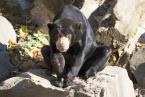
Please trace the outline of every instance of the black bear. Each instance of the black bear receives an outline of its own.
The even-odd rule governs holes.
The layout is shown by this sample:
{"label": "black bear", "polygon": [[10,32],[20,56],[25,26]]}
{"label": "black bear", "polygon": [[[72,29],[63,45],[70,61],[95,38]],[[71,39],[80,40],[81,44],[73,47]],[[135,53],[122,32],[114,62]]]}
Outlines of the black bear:
{"label": "black bear", "polygon": [[[111,53],[111,50],[109,46],[100,46],[96,44],[95,34],[92,29],[88,21],[85,17],[79,10],[79,9],[71,5],[65,5],[62,9],[56,16],[53,21],[53,23],[48,23],[48,27],[50,31],[49,36],[50,34],[50,45],[42,48],[42,54],[44,58],[44,61],[48,64],[50,68],[50,72],[55,68],[57,72],[58,77],[58,81],[60,81],[62,77],[64,79],[63,83],[63,87],[65,87],[72,84],[74,77],[78,76],[79,75],[83,75],[87,78],[90,76],[94,75],[97,71],[104,67],[104,65],[106,62]],[[59,68],[55,67],[59,66]],[[54,61],[57,60],[56,62]]]}

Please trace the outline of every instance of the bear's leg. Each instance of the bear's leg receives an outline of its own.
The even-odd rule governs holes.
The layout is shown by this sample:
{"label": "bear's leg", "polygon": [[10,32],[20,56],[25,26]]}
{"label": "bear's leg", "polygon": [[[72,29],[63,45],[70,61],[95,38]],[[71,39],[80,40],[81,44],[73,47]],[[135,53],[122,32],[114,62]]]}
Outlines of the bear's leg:
{"label": "bear's leg", "polygon": [[[96,47],[96,49],[92,56],[85,62],[84,66],[81,71],[81,72],[85,73],[85,78],[87,78],[91,76],[95,75],[96,72],[101,70],[105,67],[105,63],[106,63],[108,59],[111,54],[112,51],[110,47],[106,46],[99,46],[101,47]],[[88,67],[88,71],[87,69]]]}
{"label": "bear's leg", "polygon": [[89,49],[87,48],[84,49],[79,51],[79,54],[75,55],[74,60],[71,67],[70,66],[69,70],[67,70],[66,74],[64,76],[63,87],[67,87],[68,86],[73,85],[73,79],[77,76],[85,61],[85,56],[86,54],[84,53],[88,52]]}
{"label": "bear's leg", "polygon": [[61,78],[62,80],[64,70],[65,62],[64,56],[60,53],[54,53],[54,55],[50,46],[44,46],[41,50],[42,55],[44,59],[44,62],[48,65],[49,69],[48,67],[48,72],[47,72],[50,76],[53,72],[54,73],[58,76],[57,77],[56,81],[53,81],[52,84],[58,87],[62,87],[62,85]]}
{"label": "bear's leg", "polygon": [[47,46],[42,47],[41,52],[44,59],[44,61],[48,66],[48,74],[51,74],[53,69],[52,68],[51,59],[52,55],[52,51],[51,47],[47,45]]}
{"label": "bear's leg", "polygon": [[58,81],[59,79],[60,81],[63,76],[64,69],[65,65],[65,59],[63,55],[61,54],[63,53],[54,53],[52,56],[52,61],[51,59],[52,63],[53,67],[52,65],[53,69],[53,71],[56,73],[57,77]]}

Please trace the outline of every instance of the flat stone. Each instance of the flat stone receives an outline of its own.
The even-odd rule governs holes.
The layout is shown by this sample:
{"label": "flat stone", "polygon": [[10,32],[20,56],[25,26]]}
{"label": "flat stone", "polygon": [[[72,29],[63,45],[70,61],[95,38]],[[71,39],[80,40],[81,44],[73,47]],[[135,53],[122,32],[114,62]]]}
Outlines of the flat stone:
{"label": "flat stone", "polygon": [[61,88],[56,87],[52,85],[51,86],[50,80],[54,79],[52,78],[51,77],[46,75],[46,70],[38,69],[34,69],[22,74],[17,77],[13,77],[1,83],[0,88],[0,96],[3,97],[90,97],[83,93],[74,93],[74,91],[68,91]]}
{"label": "flat stone", "polygon": [[139,43],[140,42],[145,44],[145,33],[143,33],[139,39]]}
{"label": "flat stone", "polygon": [[80,81],[74,81],[78,83],[76,84],[81,86],[76,86],[78,87],[78,90],[79,88],[80,87],[84,87],[79,90],[80,92],[81,91],[85,93],[87,93],[91,95],[91,97],[135,97],[135,95],[132,81],[129,79],[128,74],[126,70],[127,69],[120,68],[122,67],[111,66],[107,66],[105,69],[97,73],[95,77],[93,77],[89,78],[86,82]]}
{"label": "flat stone", "polygon": [[8,52],[6,51],[0,51],[0,82],[2,82],[3,81],[9,77],[10,77],[10,76],[12,65],[9,61],[9,60]]}
{"label": "flat stone", "polygon": [[138,51],[134,52],[132,57],[129,62],[130,64],[130,69],[131,71],[134,75],[140,87],[144,87],[145,89],[145,48],[141,48],[143,49],[139,49]]}
{"label": "flat stone", "polygon": [[8,41],[10,40],[14,42],[16,42],[16,34],[12,25],[5,17],[1,16],[0,17],[0,43],[2,43],[4,45],[8,45]]}

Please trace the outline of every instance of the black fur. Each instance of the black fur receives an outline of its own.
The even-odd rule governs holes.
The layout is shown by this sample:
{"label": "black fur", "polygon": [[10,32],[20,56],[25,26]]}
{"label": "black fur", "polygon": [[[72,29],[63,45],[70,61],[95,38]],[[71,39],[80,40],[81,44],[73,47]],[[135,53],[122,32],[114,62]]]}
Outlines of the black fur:
{"label": "black fur", "polygon": [[95,34],[92,29],[88,21],[82,13],[75,7],[71,5],[66,5],[57,15],[54,19],[53,23],[48,25],[50,32],[50,46],[47,47],[47,49],[50,48],[49,49],[45,51],[43,47],[42,52],[43,57],[44,55],[44,61],[52,67],[53,67],[53,65],[51,61],[52,59],[53,54],[61,53],[57,49],[55,44],[57,39],[62,36],[64,36],[69,33],[73,37],[69,40],[71,40],[71,44],[68,50],[62,54],[64,57],[65,65],[64,70],[59,70],[64,72],[59,72],[59,77],[62,77],[57,79],[65,78],[64,79],[63,85],[64,87],[72,84],[74,77],[76,77],[78,75],[83,75],[87,77],[94,75],[97,71],[104,67],[104,65],[106,62],[111,53],[111,49],[107,46],[98,46],[96,43]]}

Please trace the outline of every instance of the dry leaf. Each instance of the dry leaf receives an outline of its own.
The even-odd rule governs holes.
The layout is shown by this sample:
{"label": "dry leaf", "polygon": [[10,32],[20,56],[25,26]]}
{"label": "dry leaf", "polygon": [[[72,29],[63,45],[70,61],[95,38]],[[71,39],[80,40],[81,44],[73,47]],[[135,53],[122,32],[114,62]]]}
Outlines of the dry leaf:
{"label": "dry leaf", "polygon": [[8,42],[8,48],[13,48],[16,44],[14,41],[10,40]]}
{"label": "dry leaf", "polygon": [[117,48],[118,47],[117,42],[117,40],[113,39],[113,44],[112,42],[113,48]]}
{"label": "dry leaf", "polygon": [[109,63],[112,65],[116,63],[117,59],[116,55],[111,55],[110,60],[109,58]]}
{"label": "dry leaf", "polygon": [[30,80],[35,83],[37,84],[38,83],[42,80],[42,78],[38,76],[32,75],[34,76],[31,76]]}
{"label": "dry leaf", "polygon": [[30,56],[34,59],[42,60],[43,58],[41,52],[41,50],[37,48],[33,48],[30,53]]}
{"label": "dry leaf", "polygon": [[21,25],[21,27],[19,29],[20,37],[24,38],[29,34],[27,26]]}
{"label": "dry leaf", "polygon": [[2,16],[3,15],[0,11],[0,16]]}
{"label": "dry leaf", "polygon": [[21,65],[21,69],[26,70],[30,69],[31,67],[32,69],[33,64],[32,60],[29,60],[25,62]]}
{"label": "dry leaf", "polygon": [[43,62],[39,62],[35,65],[41,68],[46,69],[50,68],[50,66],[49,68],[47,64],[44,63],[46,62],[41,61]]}

